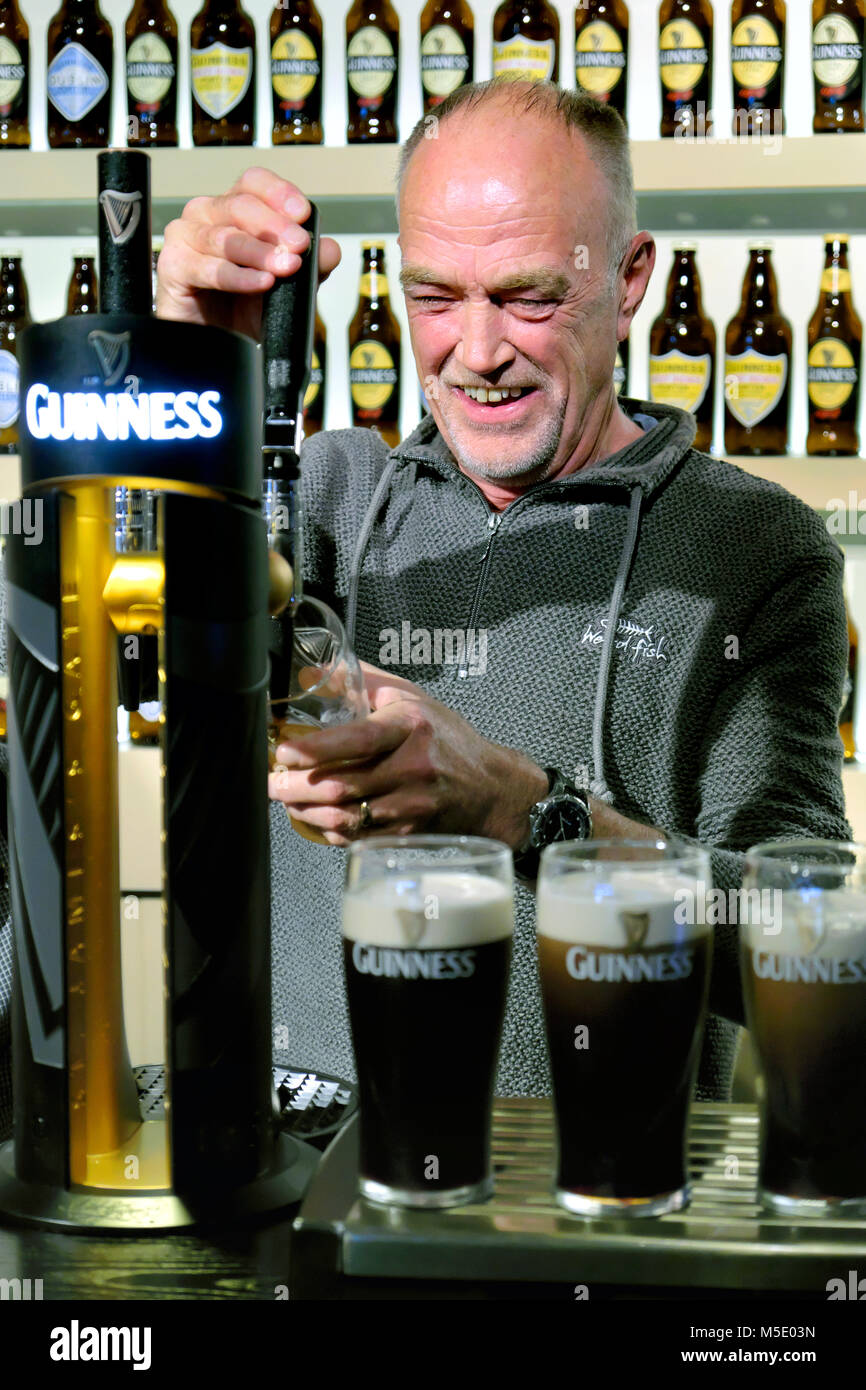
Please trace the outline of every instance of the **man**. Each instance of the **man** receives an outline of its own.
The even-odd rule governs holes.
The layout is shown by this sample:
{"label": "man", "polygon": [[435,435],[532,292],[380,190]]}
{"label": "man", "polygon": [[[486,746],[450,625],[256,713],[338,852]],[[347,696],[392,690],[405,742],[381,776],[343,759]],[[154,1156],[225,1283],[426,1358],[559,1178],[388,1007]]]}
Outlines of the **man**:
{"label": "man", "polygon": [[[617,340],[625,339],[653,271],[654,242],[636,229],[627,136],[615,113],[548,84],[462,87],[438,108],[438,139],[426,140],[422,123],[405,147],[399,203],[402,273],[415,358],[433,413],[396,450],[366,429],[319,434],[303,446],[305,584],[341,611],[366,670],[373,713],[364,721],[285,742],[271,780],[275,1030],[283,1060],[354,1077],[342,982],[339,909],[344,855],[292,833],[283,806],[343,847],[358,836],[425,831],[476,833],[507,841],[528,881],[518,885],[512,978],[498,1083],[499,1093],[545,1094],[549,1085],[534,955],[533,861],[539,845],[558,833],[543,805],[551,787],[564,798],[570,834],[646,840],[670,833],[710,846],[716,886],[737,887],[745,848],[762,839],[795,834],[846,838],[837,725],[846,652],[841,556],[814,513],[782,490],[692,450],[694,421],[679,410],[616,400],[612,378]],[[309,204],[296,188],[264,170],[249,170],[226,197],[195,199],[168,229],[159,265],[159,314],[258,333],[263,291],[298,268]],[[741,1003],[734,924],[717,927],[711,1009],[698,1095],[722,1100],[728,1093]],[[435,631],[462,634],[462,660],[436,662]],[[339,263],[337,243],[322,239],[321,275]],[[350,758],[366,765],[338,773],[326,766]]]}

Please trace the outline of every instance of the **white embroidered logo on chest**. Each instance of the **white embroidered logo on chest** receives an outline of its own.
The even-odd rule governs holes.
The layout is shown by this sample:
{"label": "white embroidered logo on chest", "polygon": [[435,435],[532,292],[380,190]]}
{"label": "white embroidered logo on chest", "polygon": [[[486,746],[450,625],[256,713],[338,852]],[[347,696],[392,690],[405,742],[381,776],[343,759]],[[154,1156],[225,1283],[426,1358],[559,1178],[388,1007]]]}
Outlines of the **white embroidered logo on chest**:
{"label": "white embroidered logo on chest", "polygon": [[[620,618],[617,625],[617,633],[614,644],[615,648],[633,661],[668,662],[667,649],[670,640],[656,631],[655,625],[644,627],[628,619]],[[608,626],[608,618],[596,618],[587,626],[581,638],[580,645],[602,646]]]}

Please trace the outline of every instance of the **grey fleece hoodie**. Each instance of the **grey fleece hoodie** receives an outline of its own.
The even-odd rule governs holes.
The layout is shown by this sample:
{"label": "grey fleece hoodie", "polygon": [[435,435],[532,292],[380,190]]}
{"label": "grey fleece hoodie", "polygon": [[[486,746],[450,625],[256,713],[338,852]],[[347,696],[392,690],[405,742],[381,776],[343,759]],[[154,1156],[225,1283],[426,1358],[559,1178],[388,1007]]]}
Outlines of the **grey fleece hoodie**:
{"label": "grey fleece hoodie", "polygon": [[[483,735],[571,775],[627,816],[711,848],[713,884],[724,889],[739,887],[744,849],[760,840],[793,836],[848,838],[840,776],[842,749],[836,728],[848,647],[842,592],[843,556],[814,512],[784,490],[693,449],[694,419],[677,409],[621,400],[646,433],[619,453],[560,480],[538,484],[497,514],[457,466],[430,416],[392,452],[374,432],[356,429],[318,434],[305,443],[302,459],[306,590],[328,600],[344,616],[359,657],[411,680],[465,717]],[[282,805],[272,805],[274,1024],[287,1029],[285,1060],[354,1077],[340,959],[340,897],[345,851],[309,843],[291,832]],[[498,1079],[499,1094],[540,1095],[550,1086],[536,974],[533,891],[518,884],[512,974]],[[717,927],[710,1008],[724,1020],[743,1021],[734,924]],[[724,1100],[729,1093],[736,1027],[710,1019],[697,1095]],[[464,631],[464,660],[454,636],[450,652],[443,630]]]}

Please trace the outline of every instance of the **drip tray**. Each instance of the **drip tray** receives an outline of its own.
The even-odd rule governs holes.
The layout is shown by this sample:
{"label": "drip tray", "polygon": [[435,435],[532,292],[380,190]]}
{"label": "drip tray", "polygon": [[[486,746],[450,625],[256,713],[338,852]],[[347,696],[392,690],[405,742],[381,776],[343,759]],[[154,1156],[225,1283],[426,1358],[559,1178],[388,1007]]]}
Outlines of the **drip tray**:
{"label": "drip tray", "polygon": [[294,1298],[371,1297],[364,1280],[441,1281],[567,1285],[574,1299],[574,1287],[631,1287],[635,1298],[669,1289],[685,1297],[724,1291],[782,1291],[827,1300],[826,1282],[866,1265],[866,1221],[840,1218],[792,1221],[764,1211],[757,1198],[758,1117],[755,1105],[695,1103],[691,1110],[688,1145],[692,1199],[685,1211],[655,1218],[585,1219],[569,1215],[554,1204],[551,1191],[555,1159],[554,1122],[551,1101],[513,1098],[495,1102],[493,1124],[495,1192],[488,1202],[442,1211],[419,1211],[376,1206],[358,1196],[358,1120],[347,1125],[326,1151],[294,1224],[292,1270]]}

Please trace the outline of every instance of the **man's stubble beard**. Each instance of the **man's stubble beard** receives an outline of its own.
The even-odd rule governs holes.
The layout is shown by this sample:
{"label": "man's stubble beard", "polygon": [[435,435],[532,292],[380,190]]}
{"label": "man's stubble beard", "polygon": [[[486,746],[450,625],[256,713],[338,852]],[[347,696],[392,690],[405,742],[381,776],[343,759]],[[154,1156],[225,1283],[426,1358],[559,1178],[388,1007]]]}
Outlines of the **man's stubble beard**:
{"label": "man's stubble beard", "polygon": [[[456,459],[462,470],[493,482],[505,482],[530,478],[535,482],[543,481],[549,474],[561,441],[567,403],[563,401],[560,405],[557,415],[549,421],[541,438],[531,452],[519,459],[493,466],[488,460],[476,457],[463,443],[462,434],[458,443],[457,430],[449,430],[453,440],[452,448]],[[499,434],[499,430],[493,425],[478,427],[479,432],[491,435]],[[443,423],[449,428],[450,422],[443,412]],[[502,439],[507,440],[510,433],[506,431]]]}

